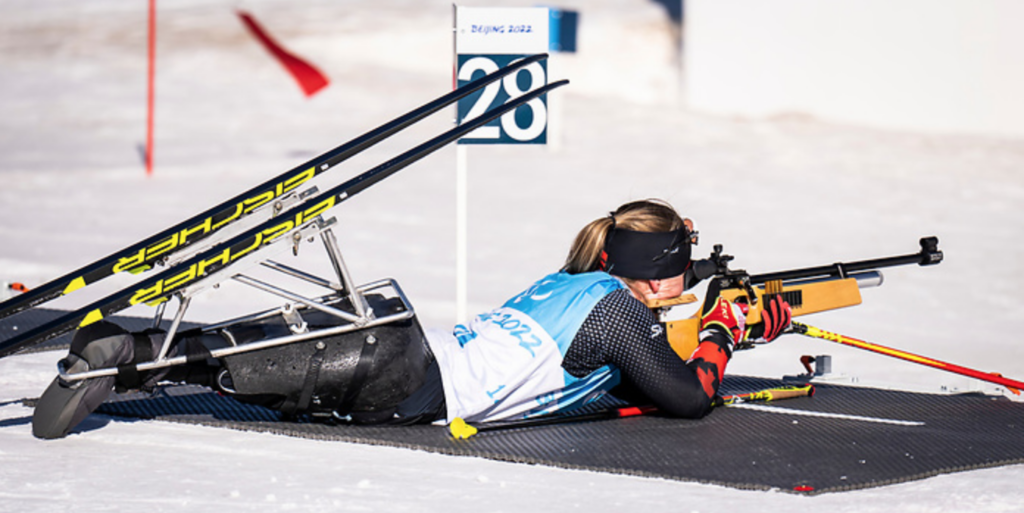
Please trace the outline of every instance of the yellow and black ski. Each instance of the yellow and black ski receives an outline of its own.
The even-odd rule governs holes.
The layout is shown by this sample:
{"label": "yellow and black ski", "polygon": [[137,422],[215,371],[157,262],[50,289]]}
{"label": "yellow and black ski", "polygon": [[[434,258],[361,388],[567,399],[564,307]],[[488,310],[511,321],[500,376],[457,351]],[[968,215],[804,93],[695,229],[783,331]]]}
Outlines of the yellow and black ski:
{"label": "yellow and black ski", "polygon": [[29,291],[0,303],[0,320],[7,317],[87,286],[122,271],[140,272],[150,269],[154,263],[221,230],[256,210],[295,190],[311,179],[432,114],[533,63],[547,58],[547,54],[538,54],[523,59],[490,74],[468,83],[451,92],[402,115],[293,169],[186,220],[132,245],[47,283],[33,287]]}
{"label": "yellow and black ski", "polygon": [[301,204],[291,208],[217,245],[122,290],[10,339],[0,342],[0,357],[8,355],[22,348],[41,343],[78,327],[90,324],[139,303],[156,304],[169,299],[173,294],[190,286],[272,242],[289,240],[317,221],[320,215],[369,187],[476,129],[568,82],[562,79],[533,90],[456,127],[414,148],[335,187],[307,199]]}

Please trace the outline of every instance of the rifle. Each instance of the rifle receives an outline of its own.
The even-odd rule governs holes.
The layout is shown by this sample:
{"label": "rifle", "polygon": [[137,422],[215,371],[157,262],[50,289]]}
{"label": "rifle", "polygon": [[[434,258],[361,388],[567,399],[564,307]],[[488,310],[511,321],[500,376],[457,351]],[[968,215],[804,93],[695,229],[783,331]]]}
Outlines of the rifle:
{"label": "rifle", "polygon": [[[881,285],[883,278],[880,268],[914,264],[922,266],[935,265],[942,261],[943,253],[938,249],[938,237],[920,238],[920,251],[912,254],[753,275],[743,270],[729,269],[729,263],[734,257],[724,254],[721,245],[716,245],[709,259],[694,262],[689,278],[694,281],[710,279],[704,307],[720,295],[733,302],[744,303],[748,306],[747,325],[761,321],[761,306],[767,294],[780,294],[791,305],[793,317],[861,304],[860,289]],[[691,318],[662,322],[672,348],[683,358],[687,360],[697,347],[700,324],[699,314]],[[690,293],[678,298],[648,302],[648,306],[660,314],[677,305],[697,302],[697,298]],[[750,348],[751,343],[739,347]]]}

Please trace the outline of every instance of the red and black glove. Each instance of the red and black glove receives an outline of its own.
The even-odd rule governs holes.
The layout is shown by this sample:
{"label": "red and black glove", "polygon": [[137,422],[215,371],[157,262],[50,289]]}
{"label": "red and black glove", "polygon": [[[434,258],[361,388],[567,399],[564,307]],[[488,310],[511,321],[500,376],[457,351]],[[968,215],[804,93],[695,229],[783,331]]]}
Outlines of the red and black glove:
{"label": "red and black glove", "polygon": [[735,347],[742,341],[745,333],[745,316],[739,306],[721,297],[717,297],[712,301],[707,301],[701,315],[700,324],[699,345],[688,360],[686,365],[694,370],[706,396],[711,400],[717,394],[727,363],[731,356]]}
{"label": "red and black glove", "polygon": [[728,351],[730,355],[733,348],[744,339],[746,317],[739,306],[719,296],[701,316],[701,341],[705,338],[704,331],[711,327],[719,328],[722,333],[727,335],[729,343]]}
{"label": "red and black glove", "polygon": [[792,311],[790,305],[784,300],[780,294],[765,295],[761,314],[763,331],[759,337],[766,343],[774,340],[780,335],[790,326],[792,317]]}

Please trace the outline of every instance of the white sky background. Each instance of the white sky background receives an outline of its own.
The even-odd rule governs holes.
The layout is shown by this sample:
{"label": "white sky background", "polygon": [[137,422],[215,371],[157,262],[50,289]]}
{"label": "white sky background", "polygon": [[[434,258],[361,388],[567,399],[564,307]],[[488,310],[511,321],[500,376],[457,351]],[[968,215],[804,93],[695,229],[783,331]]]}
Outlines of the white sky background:
{"label": "white sky background", "polygon": [[854,2],[818,2],[811,0],[776,0],[768,3],[754,0],[687,0],[687,38],[686,53],[689,105],[710,112],[759,116],[799,112],[829,119],[886,128],[1024,137],[1024,104],[1017,94],[1024,86],[1024,37],[1015,25],[1024,15],[1024,4],[1010,0],[866,0]]}

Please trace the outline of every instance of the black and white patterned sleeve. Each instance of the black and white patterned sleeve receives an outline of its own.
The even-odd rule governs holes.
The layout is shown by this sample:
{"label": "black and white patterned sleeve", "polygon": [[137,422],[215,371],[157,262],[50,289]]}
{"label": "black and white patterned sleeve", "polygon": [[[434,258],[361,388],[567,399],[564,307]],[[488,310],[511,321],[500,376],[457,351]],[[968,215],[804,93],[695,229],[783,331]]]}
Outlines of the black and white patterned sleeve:
{"label": "black and white patterned sleeve", "polygon": [[653,312],[626,290],[618,290],[603,298],[590,313],[577,333],[564,358],[563,368],[573,376],[582,377],[604,365],[611,364],[620,369],[625,382],[641,393],[662,411],[673,416],[695,418],[705,415],[710,407],[710,400],[696,374],[672,349],[662,328]]}

